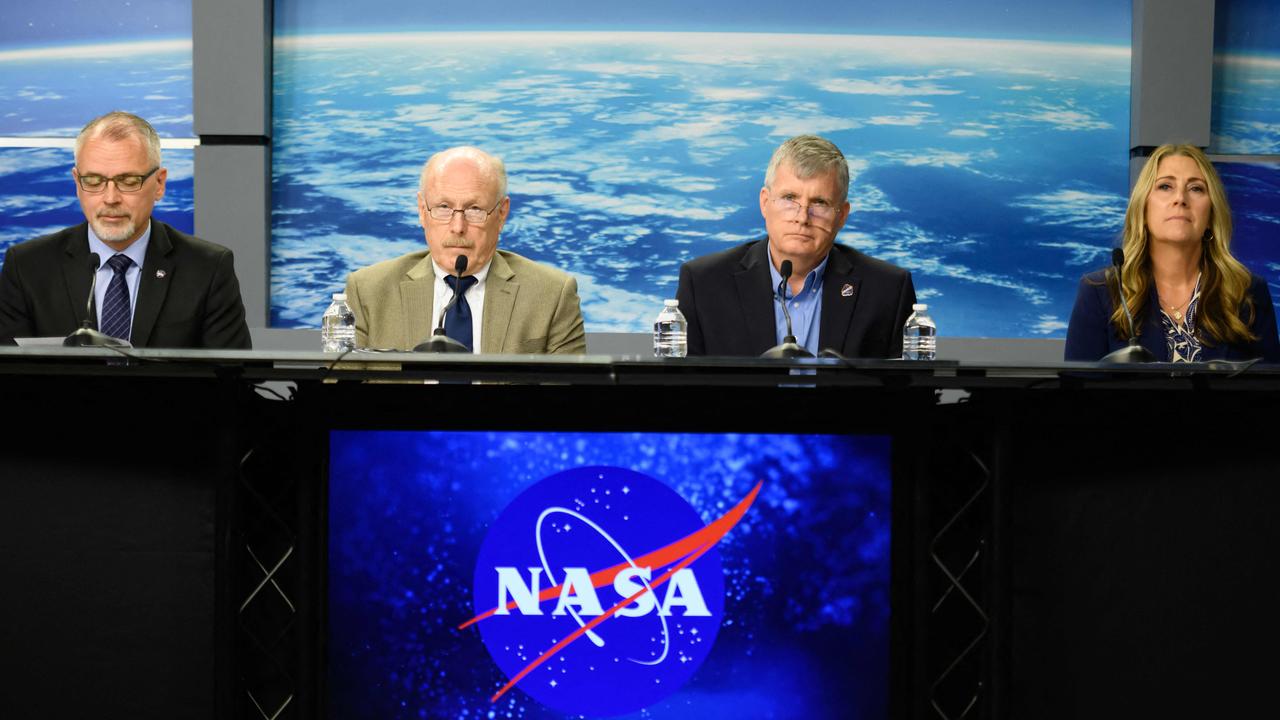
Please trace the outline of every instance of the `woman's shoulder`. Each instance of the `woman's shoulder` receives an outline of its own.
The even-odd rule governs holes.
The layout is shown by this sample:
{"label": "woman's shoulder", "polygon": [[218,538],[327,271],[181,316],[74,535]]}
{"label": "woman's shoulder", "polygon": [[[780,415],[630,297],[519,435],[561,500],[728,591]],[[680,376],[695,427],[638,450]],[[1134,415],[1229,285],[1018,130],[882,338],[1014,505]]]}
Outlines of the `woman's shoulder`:
{"label": "woman's shoulder", "polygon": [[[1269,286],[1266,280],[1255,274],[1251,274],[1251,281],[1247,294],[1253,305],[1255,310],[1265,316],[1274,317],[1274,307]],[[1242,308],[1242,315],[1245,309]]]}
{"label": "woman's shoulder", "polygon": [[1105,285],[1107,280],[1107,275],[1109,268],[1102,268],[1084,274],[1081,278],[1081,283],[1092,285]]}
{"label": "woman's shoulder", "polygon": [[1081,276],[1077,289],[1075,304],[1073,310],[1073,316],[1082,315],[1105,314],[1109,315],[1112,301],[1108,284],[1107,270],[1105,268],[1086,273]]}
{"label": "woman's shoulder", "polygon": [[1256,297],[1263,295],[1270,297],[1269,287],[1265,279],[1256,274],[1250,273],[1250,283],[1249,292]]}
{"label": "woman's shoulder", "polygon": [[1107,294],[1108,272],[1109,268],[1103,268],[1086,273],[1081,276],[1078,286],[1078,294],[1082,295],[1087,294]]}
{"label": "woman's shoulder", "polygon": [[[1255,357],[1260,354],[1266,363],[1280,363],[1280,338],[1277,334],[1275,310],[1267,281],[1255,274],[1251,274],[1251,283],[1248,291],[1253,303],[1252,331],[1259,337],[1250,347],[1246,357]],[[1248,320],[1244,315],[1244,310],[1242,307],[1242,319]]]}

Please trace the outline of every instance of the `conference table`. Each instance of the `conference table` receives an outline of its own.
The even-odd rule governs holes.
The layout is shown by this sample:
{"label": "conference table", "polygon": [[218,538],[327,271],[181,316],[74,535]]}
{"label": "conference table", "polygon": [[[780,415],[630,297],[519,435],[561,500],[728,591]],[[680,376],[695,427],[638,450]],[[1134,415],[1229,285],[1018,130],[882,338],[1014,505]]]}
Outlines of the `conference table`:
{"label": "conference table", "polygon": [[1099,717],[1222,714],[1253,709],[1269,699],[1273,648],[1277,645],[1275,552],[1280,548],[1280,447],[1273,427],[1280,404],[1280,368],[1244,364],[1124,365],[800,359],[504,356],[28,347],[0,349],[0,392],[8,418],[0,456],[0,717],[326,717],[326,479],[330,432],[361,429],[394,430],[849,434],[891,438],[893,493],[889,714],[895,717]]}

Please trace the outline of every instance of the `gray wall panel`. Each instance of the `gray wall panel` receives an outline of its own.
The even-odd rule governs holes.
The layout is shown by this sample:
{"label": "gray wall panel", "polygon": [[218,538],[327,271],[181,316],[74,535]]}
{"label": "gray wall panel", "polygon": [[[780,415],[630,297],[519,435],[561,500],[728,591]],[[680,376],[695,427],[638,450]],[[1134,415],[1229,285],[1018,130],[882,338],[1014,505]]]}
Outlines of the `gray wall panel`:
{"label": "gray wall panel", "polygon": [[235,264],[250,328],[265,327],[268,322],[269,247],[270,207],[268,182],[270,177],[269,150],[265,146],[203,145],[195,148],[194,185],[197,201],[195,206],[194,227],[198,236],[232,249],[235,254]]}
{"label": "gray wall panel", "polygon": [[268,137],[271,129],[270,100],[272,30],[270,0],[193,0],[193,67],[194,127],[197,135]]}
{"label": "gray wall panel", "polygon": [[194,223],[197,235],[231,248],[236,254],[236,267],[250,328],[264,327],[269,323],[270,167],[271,97],[271,51],[272,45],[271,0],[193,0],[193,58],[194,128],[202,143],[196,150],[195,169],[196,202]]}
{"label": "gray wall panel", "polygon": [[1153,146],[1173,142],[1191,143],[1203,147],[1209,144],[1213,70],[1214,0],[1133,0],[1133,19],[1131,102],[1131,148]]}

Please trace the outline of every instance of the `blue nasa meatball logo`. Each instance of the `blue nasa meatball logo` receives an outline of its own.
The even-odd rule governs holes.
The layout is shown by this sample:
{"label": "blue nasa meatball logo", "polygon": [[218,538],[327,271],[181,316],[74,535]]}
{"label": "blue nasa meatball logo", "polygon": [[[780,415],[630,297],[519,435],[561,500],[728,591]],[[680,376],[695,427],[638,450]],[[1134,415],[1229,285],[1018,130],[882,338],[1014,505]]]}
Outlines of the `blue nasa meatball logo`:
{"label": "blue nasa meatball logo", "polygon": [[550,708],[570,714],[604,718],[649,707],[685,685],[710,653],[724,615],[724,575],[716,544],[742,518],[759,491],[759,485],[726,514],[707,525],[680,495],[652,477],[616,467],[583,467],[551,475],[525,490],[498,516],[480,549],[472,589],[476,616],[459,626],[477,625],[483,643],[508,680],[491,698],[495,701],[516,687]]}

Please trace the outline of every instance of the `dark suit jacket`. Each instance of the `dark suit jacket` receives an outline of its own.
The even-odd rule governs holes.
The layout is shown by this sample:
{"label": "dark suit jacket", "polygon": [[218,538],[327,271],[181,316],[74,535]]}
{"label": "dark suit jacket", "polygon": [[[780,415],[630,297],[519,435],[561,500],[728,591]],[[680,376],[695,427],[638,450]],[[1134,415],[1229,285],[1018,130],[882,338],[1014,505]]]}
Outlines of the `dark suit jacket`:
{"label": "dark suit jacket", "polygon": [[[250,348],[251,341],[230,250],[183,233],[153,218],[151,236],[141,272],[132,328],[132,344],[136,347],[197,348]],[[10,342],[17,337],[52,337],[68,335],[82,325],[91,284],[87,223],[9,247],[0,274],[0,341]]]}
{"label": "dark suit jacket", "polygon": [[[677,295],[679,306],[688,321],[688,355],[757,356],[777,344],[772,283],[765,238],[690,261],[681,267]],[[851,358],[896,358],[901,356],[902,329],[916,299],[910,272],[838,244],[832,247],[823,277],[822,308],[819,329],[819,349],[834,349]]]}
{"label": "dark suit jacket", "polygon": [[[1067,361],[1096,361],[1110,352],[1127,346],[1128,342],[1119,338],[1110,320],[1113,307],[1104,269],[1085,275],[1081,280],[1069,323],[1064,356]],[[1280,340],[1277,335],[1276,315],[1267,285],[1260,277],[1253,276],[1249,292],[1255,307],[1252,331],[1259,336],[1257,341],[1240,345],[1217,344],[1213,346],[1202,344],[1201,360],[1242,360],[1260,358],[1269,363],[1280,362]],[[1159,361],[1168,361],[1169,354],[1163,326],[1154,310],[1159,304],[1154,286],[1142,313],[1134,317],[1140,343]],[[1249,321],[1246,313],[1242,311],[1241,320]]]}

